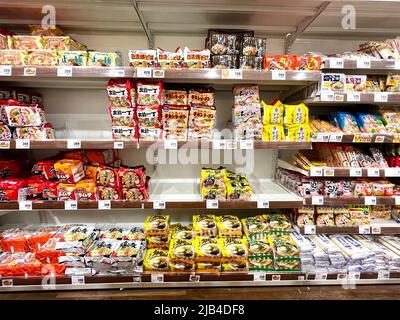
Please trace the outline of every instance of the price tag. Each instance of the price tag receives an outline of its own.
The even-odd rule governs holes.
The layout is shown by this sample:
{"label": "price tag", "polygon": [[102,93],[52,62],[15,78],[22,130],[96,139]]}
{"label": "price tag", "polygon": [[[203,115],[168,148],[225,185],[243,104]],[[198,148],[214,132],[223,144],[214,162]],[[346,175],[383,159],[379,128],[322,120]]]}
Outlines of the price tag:
{"label": "price tag", "polygon": [[192,274],[189,276],[189,282],[200,282],[200,275]]}
{"label": "price tag", "polygon": [[385,139],[385,136],[376,136],[375,139],[375,143],[384,143]]}
{"label": "price tag", "polygon": [[329,61],[330,61],[329,65],[331,69],[343,69],[344,67],[344,60],[341,58],[330,58]]}
{"label": "price tag", "polygon": [[57,69],[57,76],[60,77],[72,77],[73,73],[73,71],[72,66],[58,66]]}
{"label": "price tag", "polygon": [[68,139],[67,142],[67,148],[70,149],[80,149],[81,147],[81,140],[79,139]]}
{"label": "price tag", "polygon": [[317,133],[315,142],[329,142],[330,136],[329,134],[325,133]]}
{"label": "price tag", "polygon": [[400,177],[400,168],[386,168],[384,170],[386,178],[387,177]]}
{"label": "price tag", "polygon": [[81,275],[72,275],[71,278],[71,284],[74,285],[81,285],[85,284],[85,277]]}
{"label": "price tag", "polygon": [[375,92],[374,95],[374,102],[388,102],[388,93],[386,92]]}
{"label": "price tag", "polygon": [[312,196],[312,205],[322,205],[324,204],[324,200],[323,196]]}
{"label": "price tag", "polygon": [[298,281],[304,281],[305,280],[305,276],[303,275],[299,275],[298,277]]}
{"label": "price tag", "polygon": [[76,200],[69,200],[64,202],[64,206],[65,210],[76,210],[78,209],[78,205]]}
{"label": "price tag", "polygon": [[31,211],[32,209],[32,201],[19,201],[19,210],[22,211]]}
{"label": "price tag", "polygon": [[209,209],[218,209],[218,200],[212,199],[207,199],[206,202],[206,208]]}
{"label": "price tag", "polygon": [[380,175],[380,170],[377,168],[368,168],[367,171],[367,176],[370,177],[379,177]]}
{"label": "price tag", "polygon": [[114,77],[125,77],[125,70],[121,69],[114,69],[112,70],[111,71],[111,76]]}
{"label": "price tag", "polygon": [[390,279],[390,271],[386,270],[382,270],[378,271],[377,279],[380,280],[386,280]]}
{"label": "price tag", "polygon": [[13,279],[2,279],[2,287],[12,287],[13,285]]}
{"label": "price tag", "polygon": [[335,101],[338,102],[343,102],[344,100],[344,95],[342,94],[335,94]]}
{"label": "price tag", "polygon": [[10,141],[0,141],[0,149],[10,149]]}
{"label": "price tag", "polygon": [[375,205],[377,204],[377,200],[376,196],[366,196],[364,197],[365,205]]}
{"label": "price tag", "polygon": [[270,204],[269,205],[269,201],[267,200],[258,200],[257,203],[257,208],[260,209],[268,209]]}
{"label": "price tag", "polygon": [[280,281],[281,279],[281,275],[272,275],[272,281]]}
{"label": "price tag", "polygon": [[308,235],[312,235],[316,234],[316,226],[314,225],[304,225],[304,234]]}
{"label": "price tag", "polygon": [[395,196],[395,205],[400,205],[400,196]]}
{"label": "price tag", "polygon": [[336,133],[334,134],[330,134],[329,138],[329,142],[334,142],[338,143],[342,142],[343,136],[344,135],[340,133]]}
{"label": "price tag", "polygon": [[227,141],[225,140],[214,140],[213,143],[213,149],[227,149]]}
{"label": "price tag", "polygon": [[371,67],[371,60],[367,58],[361,58],[357,59],[357,68],[360,69],[370,69]]}
{"label": "price tag", "polygon": [[350,92],[346,94],[347,96],[347,101],[350,102],[360,102],[361,100],[361,94],[358,92]]}
{"label": "price tag", "polygon": [[373,226],[371,228],[371,233],[374,234],[381,234],[381,227]]}
{"label": "price tag", "polygon": [[165,78],[165,70],[161,69],[154,69],[153,72],[153,78]]}
{"label": "price tag", "polygon": [[284,70],[274,70],[270,71],[272,72],[272,80],[286,80],[286,71]]}
{"label": "price tag", "polygon": [[350,168],[350,177],[361,177],[362,175],[362,169],[360,168]]}
{"label": "price tag", "polygon": [[30,149],[30,140],[26,139],[16,139],[15,142],[15,148],[18,149]]}
{"label": "price tag", "polygon": [[314,280],[327,280],[327,273],[321,273],[319,272],[315,274],[315,276]]}
{"label": "price tag", "polygon": [[221,75],[223,80],[224,79],[242,79],[243,77],[242,70],[238,69],[223,69]]}
{"label": "price tag", "polygon": [[0,66],[0,76],[11,76],[12,74],[12,66],[8,65],[2,65],[4,66]]}
{"label": "price tag", "polygon": [[260,272],[254,272],[253,275],[253,281],[266,281],[266,273]]}
{"label": "price tag", "polygon": [[251,150],[249,149],[254,149],[254,141],[252,140],[240,140],[240,149]]}
{"label": "price tag", "polygon": [[137,275],[133,276],[133,277],[132,281],[136,283],[141,282],[141,276],[140,275]]}
{"label": "price tag", "polygon": [[363,134],[354,134],[353,142],[358,143],[371,143],[373,135],[371,134],[361,133]]}
{"label": "price tag", "polygon": [[178,141],[177,140],[167,139],[168,140],[164,140],[164,148],[167,149],[177,149],[178,145]]}
{"label": "price tag", "polygon": [[157,209],[162,210],[166,209],[166,206],[165,201],[161,201],[157,200],[153,202],[153,209]]}
{"label": "price tag", "polygon": [[335,170],[331,168],[327,169],[324,169],[324,174],[322,174],[326,177],[334,177],[335,175]]}
{"label": "price tag", "polygon": [[124,142],[122,141],[114,141],[114,149],[124,149]]}
{"label": "price tag", "polygon": [[109,200],[98,200],[98,209],[101,210],[110,210],[111,208],[111,201]]}
{"label": "price tag", "polygon": [[369,234],[371,233],[370,226],[368,225],[362,225],[360,226],[359,227],[359,234]]}
{"label": "price tag", "polygon": [[349,277],[348,276],[347,274],[337,274],[337,280],[345,280]]}
{"label": "price tag", "polygon": [[319,167],[311,167],[310,170],[310,176],[315,177],[322,177],[323,175],[323,169]]}
{"label": "price tag", "polygon": [[151,274],[151,282],[154,283],[163,283],[164,281],[164,274]]}
{"label": "price tag", "polygon": [[396,69],[400,69],[400,60],[396,59],[395,62],[394,68]]}
{"label": "price tag", "polygon": [[141,78],[151,78],[152,74],[152,68],[146,67],[140,67],[136,68],[136,77]]}
{"label": "price tag", "polygon": [[234,150],[238,148],[238,144],[237,141],[231,140],[227,140],[226,145],[226,149],[230,150]]}
{"label": "price tag", "polygon": [[335,94],[332,92],[322,92],[321,95],[321,101],[326,101],[331,102],[335,100]]}
{"label": "price tag", "polygon": [[37,69],[33,67],[25,67],[24,70],[24,76],[36,76],[36,71]]}
{"label": "price tag", "polygon": [[360,278],[360,272],[349,272],[348,277],[349,280],[359,280]]}

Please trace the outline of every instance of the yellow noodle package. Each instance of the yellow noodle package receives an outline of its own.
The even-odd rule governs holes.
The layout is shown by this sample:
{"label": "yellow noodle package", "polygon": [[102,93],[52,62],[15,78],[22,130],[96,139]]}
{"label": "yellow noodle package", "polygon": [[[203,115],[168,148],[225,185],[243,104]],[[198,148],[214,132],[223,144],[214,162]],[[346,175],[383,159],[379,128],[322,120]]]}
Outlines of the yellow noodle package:
{"label": "yellow noodle package", "polygon": [[284,129],[282,125],[276,124],[278,125],[272,124],[265,124],[267,125],[263,125],[263,134],[262,139],[265,141],[283,141],[285,140]]}
{"label": "yellow noodle package", "polygon": [[269,225],[265,220],[263,216],[259,215],[254,217],[250,217],[242,219],[242,223],[245,234],[248,236],[251,234],[256,233],[267,231],[269,227]]}
{"label": "yellow noodle package", "polygon": [[144,224],[145,234],[148,235],[159,235],[161,234],[168,235],[169,231],[169,226],[170,216],[168,215],[154,215],[152,216],[148,216],[145,221]]}
{"label": "yellow noodle package", "polygon": [[195,252],[195,248],[191,240],[172,239],[170,243],[169,250],[169,256],[171,260],[191,260],[194,265]]}
{"label": "yellow noodle package", "polygon": [[292,125],[288,125],[284,127],[285,131],[286,141],[303,142],[310,141],[310,132],[309,125],[307,124],[296,124]]}
{"label": "yellow noodle package", "polygon": [[217,226],[216,222],[215,217],[214,215],[194,215],[193,218],[193,229],[195,234],[201,236],[209,236],[207,237],[213,236],[217,236]]}
{"label": "yellow noodle package", "polygon": [[249,270],[249,266],[247,261],[232,261],[228,262],[222,263],[222,271],[225,272],[246,272]]}
{"label": "yellow noodle package", "polygon": [[228,215],[224,215],[222,216],[217,216],[216,219],[217,224],[220,238],[221,237],[241,237],[242,235],[242,225],[238,217],[236,216]]}
{"label": "yellow noodle package", "polygon": [[168,271],[169,269],[169,263],[168,252],[167,250],[157,249],[148,249],[144,260],[144,266],[145,270],[150,271]]}
{"label": "yellow noodle package", "polygon": [[196,257],[195,258],[196,262],[220,262],[221,258],[221,252],[220,243],[216,238],[202,237],[196,237],[194,241],[195,249],[195,253]]}
{"label": "yellow noodle package", "polygon": [[294,105],[285,105],[285,109],[284,124],[302,124],[309,123],[309,113],[308,108],[305,104],[301,103],[302,104]]}
{"label": "yellow noodle package", "polygon": [[261,105],[263,108],[263,123],[264,125],[269,124],[281,124],[283,123],[284,111],[284,106],[281,101],[274,102],[276,103],[272,105],[268,105],[263,101],[261,101]]}
{"label": "yellow noodle package", "polygon": [[226,199],[226,190],[224,189],[219,189],[215,188],[211,189],[203,188],[201,190],[202,198],[205,199],[209,199],[221,201]]}
{"label": "yellow noodle package", "polygon": [[191,226],[184,226],[179,223],[178,224],[174,224],[170,226],[171,234],[171,238],[173,239],[188,240],[192,240],[194,237],[193,231],[193,227]]}
{"label": "yellow noodle package", "polygon": [[226,170],[224,169],[216,169],[202,168],[201,173],[200,184],[202,189],[218,189],[225,190]]}
{"label": "yellow noodle package", "polygon": [[252,193],[252,189],[251,188],[248,184],[240,182],[241,181],[229,181],[227,184],[227,199],[232,200],[247,200],[247,201],[251,200]]}
{"label": "yellow noodle package", "polygon": [[247,239],[245,238],[220,238],[219,240],[221,249],[222,251],[222,258],[223,262],[230,261],[247,261],[248,253],[248,246]]}
{"label": "yellow noodle package", "polygon": [[170,239],[169,234],[158,234],[160,235],[156,235],[146,236],[147,243],[147,247],[149,248],[153,248],[168,249]]}

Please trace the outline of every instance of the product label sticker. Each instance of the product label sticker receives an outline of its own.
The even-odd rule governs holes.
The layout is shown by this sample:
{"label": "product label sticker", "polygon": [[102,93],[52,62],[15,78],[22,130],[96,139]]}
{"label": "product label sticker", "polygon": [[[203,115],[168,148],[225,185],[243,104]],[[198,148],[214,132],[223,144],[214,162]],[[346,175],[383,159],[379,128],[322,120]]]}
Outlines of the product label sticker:
{"label": "product label sticker", "polygon": [[80,149],[81,147],[81,140],[79,139],[68,139],[67,142],[67,149]]}
{"label": "product label sticker", "polygon": [[64,202],[64,206],[65,210],[76,210],[78,209],[78,205],[76,200],[69,200]]}
{"label": "product label sticker", "polygon": [[271,280],[274,281],[280,281],[281,279],[281,275],[275,275],[277,274],[273,275],[272,276]]}
{"label": "product label sticker", "polygon": [[125,77],[125,70],[123,69],[114,69],[112,70],[111,71],[111,76],[114,77]]}
{"label": "product label sticker", "polygon": [[386,270],[382,270],[378,271],[377,279],[380,280],[385,280],[390,279],[390,271]]}
{"label": "product label sticker", "polygon": [[398,70],[400,69],[400,60],[396,59],[394,62],[394,68]]}
{"label": "product label sticker", "polygon": [[167,149],[177,149],[178,147],[178,141],[176,140],[171,139],[167,139],[165,140],[164,141],[164,148]]}
{"label": "product label sticker", "polygon": [[22,211],[31,211],[32,209],[32,201],[19,201],[19,210]]}
{"label": "product label sticker", "polygon": [[380,170],[377,168],[369,168],[368,167],[367,172],[368,177],[379,177],[380,175]]}
{"label": "product label sticker", "polygon": [[165,70],[163,69],[154,69],[153,72],[153,78],[165,78]]}
{"label": "product label sticker", "polygon": [[321,92],[321,101],[326,101],[331,102],[335,100],[335,94],[332,92]]}
{"label": "product label sticker", "polygon": [[396,196],[394,197],[395,199],[395,205],[400,205],[400,196]]}
{"label": "product label sticker", "polygon": [[298,277],[298,281],[304,281],[305,280],[305,276],[303,275],[299,275]]}
{"label": "product label sticker", "polygon": [[242,70],[238,69],[222,69],[221,74],[222,79],[237,79],[239,80],[243,78],[243,75]]}
{"label": "product label sticker", "polygon": [[367,58],[357,58],[357,69],[370,69],[371,67],[371,60]]}
{"label": "product label sticker", "polygon": [[327,168],[329,169],[324,169],[323,174],[326,177],[334,177],[335,175],[335,170],[332,168]]}
{"label": "product label sticker", "polygon": [[273,70],[271,71],[272,75],[272,80],[286,80],[286,71],[284,70]]}
{"label": "product label sticker", "polygon": [[360,134],[354,134],[353,142],[358,143],[371,143],[373,135],[372,134],[362,133]]}
{"label": "product label sticker", "polygon": [[266,281],[266,273],[262,272],[254,272],[253,275],[253,281]]}
{"label": "product label sticker", "polygon": [[153,209],[158,209],[162,210],[167,208],[166,207],[165,201],[161,201],[157,200],[155,201],[153,201]]}
{"label": "product label sticker", "polygon": [[207,199],[206,202],[206,208],[209,209],[218,209],[218,200],[212,199]]}
{"label": "product label sticker", "polygon": [[73,73],[73,71],[72,66],[58,66],[57,69],[57,76],[60,77],[72,77]]}
{"label": "product label sticker", "polygon": [[26,139],[16,139],[15,142],[15,148],[18,149],[30,149],[30,140]]}
{"label": "product label sticker", "polygon": [[2,279],[1,282],[2,280],[1,284],[2,282],[2,287],[12,287],[13,285],[13,279]]}
{"label": "product label sticker", "polygon": [[374,95],[374,102],[388,102],[388,93],[386,92],[375,92]]}
{"label": "product label sticker", "polygon": [[81,275],[72,275],[71,278],[71,284],[74,285],[81,285],[85,284],[85,276]]}
{"label": "product label sticker", "polygon": [[325,133],[317,133],[317,134],[314,140],[316,142],[329,142],[330,136],[329,134]]}
{"label": "product label sticker", "polygon": [[316,234],[316,226],[314,225],[304,225],[304,234],[308,235],[312,235]]}
{"label": "product label sticker", "polygon": [[360,226],[359,227],[359,234],[369,234],[371,233],[371,229],[369,225],[362,225]]}
{"label": "product label sticker", "polygon": [[189,282],[200,282],[200,275],[192,274],[189,276]]}
{"label": "product label sticker", "polygon": [[359,280],[360,278],[360,272],[349,272],[348,277],[349,280]]}
{"label": "product label sticker", "polygon": [[310,176],[315,177],[322,177],[323,175],[323,169],[319,167],[311,167],[309,173],[310,171]]}
{"label": "product label sticker", "polygon": [[360,102],[361,100],[361,94],[358,92],[350,92],[346,94],[347,97],[347,101],[350,102]]}
{"label": "product label sticker", "polygon": [[240,149],[242,149],[249,150],[254,149],[254,141],[252,140],[240,140]]}
{"label": "product label sticker", "polygon": [[315,280],[327,280],[327,273],[321,272],[317,272],[315,275],[314,281]]}
{"label": "product label sticker", "polygon": [[0,141],[0,149],[10,149],[10,141]]}
{"label": "product label sticker", "polygon": [[223,149],[227,149],[227,141],[225,140],[213,140],[213,149],[219,149],[219,150]]}
{"label": "product label sticker", "polygon": [[4,66],[0,66],[0,76],[11,76],[12,74],[12,66],[10,65],[2,65]]}
{"label": "product label sticker", "polygon": [[98,209],[101,210],[110,210],[111,208],[111,201],[109,200],[98,200]]}
{"label": "product label sticker", "polygon": [[400,177],[400,168],[386,168],[384,170],[386,178],[387,177]]}
{"label": "product label sticker", "polygon": [[24,76],[36,76],[36,70],[38,70],[34,67],[25,67],[24,70]]}
{"label": "product label sticker", "polygon": [[139,275],[135,275],[134,277],[133,275],[132,281],[136,283],[141,282],[141,276]]}
{"label": "product label sticker", "polygon": [[329,138],[329,142],[334,142],[338,143],[342,142],[343,136],[344,135],[340,133],[336,133],[334,134],[330,134]]}
{"label": "product label sticker", "polygon": [[362,169],[360,168],[350,168],[350,173],[349,171],[350,177],[361,177],[362,175]]}
{"label": "product label sticker", "polygon": [[344,95],[342,94],[335,94],[335,99],[333,99],[337,102],[343,102],[344,100]]}
{"label": "product label sticker", "polygon": [[151,282],[154,283],[163,283],[164,281],[164,274],[151,274]]}
{"label": "product label sticker", "polygon": [[136,77],[139,78],[151,78],[152,74],[152,68],[146,67],[137,67],[136,70]]}
{"label": "product label sticker", "polygon": [[257,203],[257,208],[260,209],[265,209],[269,208],[270,205],[269,200],[258,200]]}
{"label": "product label sticker", "polygon": [[344,60],[341,58],[329,58],[329,67],[332,69],[343,69],[344,67]]}
{"label": "product label sticker", "polygon": [[381,227],[375,226],[371,226],[371,233],[374,234],[381,234]]}
{"label": "product label sticker", "polygon": [[322,205],[324,204],[324,200],[323,196],[312,196],[312,205]]}
{"label": "product label sticker", "polygon": [[368,205],[377,205],[377,200],[376,196],[365,196],[364,199],[365,203],[363,204]]}
{"label": "product label sticker", "polygon": [[385,136],[376,136],[375,139],[375,143],[384,143],[385,139]]}
{"label": "product label sticker", "polygon": [[238,148],[238,144],[237,141],[233,140],[227,140],[226,143],[226,149],[230,150],[234,150]]}
{"label": "product label sticker", "polygon": [[124,142],[122,141],[114,141],[114,149],[124,149]]}

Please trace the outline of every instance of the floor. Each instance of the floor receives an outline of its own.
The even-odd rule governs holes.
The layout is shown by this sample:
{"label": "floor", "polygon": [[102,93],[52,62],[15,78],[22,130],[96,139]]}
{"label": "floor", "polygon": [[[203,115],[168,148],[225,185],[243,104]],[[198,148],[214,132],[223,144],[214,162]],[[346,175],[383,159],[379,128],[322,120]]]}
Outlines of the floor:
{"label": "floor", "polygon": [[310,300],[333,299],[346,300],[355,299],[380,300],[393,299],[400,300],[400,285],[365,285],[358,286],[354,289],[344,289],[340,286],[322,286],[300,287],[286,287],[218,288],[178,289],[142,289],[108,290],[64,291],[45,292],[7,293],[0,293],[0,300],[37,299],[43,300],[84,299],[94,299],[98,300],[113,299],[152,299],[156,300],[193,299],[197,300],[202,299],[214,300],[223,299],[250,300],[260,299],[275,300],[280,299]]}

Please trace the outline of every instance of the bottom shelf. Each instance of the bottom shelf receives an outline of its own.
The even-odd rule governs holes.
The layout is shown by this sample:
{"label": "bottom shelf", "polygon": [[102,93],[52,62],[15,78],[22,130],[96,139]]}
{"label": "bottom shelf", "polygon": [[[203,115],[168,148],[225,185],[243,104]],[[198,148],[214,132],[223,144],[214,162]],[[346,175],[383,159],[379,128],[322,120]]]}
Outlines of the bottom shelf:
{"label": "bottom shelf", "polygon": [[219,275],[211,274],[165,274],[160,277],[160,274],[149,274],[106,276],[62,276],[52,277],[48,276],[42,277],[5,277],[1,278],[0,287],[0,292],[21,291],[64,290],[116,289],[117,288],[168,288],[191,287],[229,287],[252,286],[299,286],[322,285],[338,285],[347,286],[367,284],[400,284],[400,273],[376,272],[367,273],[339,274],[309,274],[298,272],[273,272],[257,273],[223,273]]}

